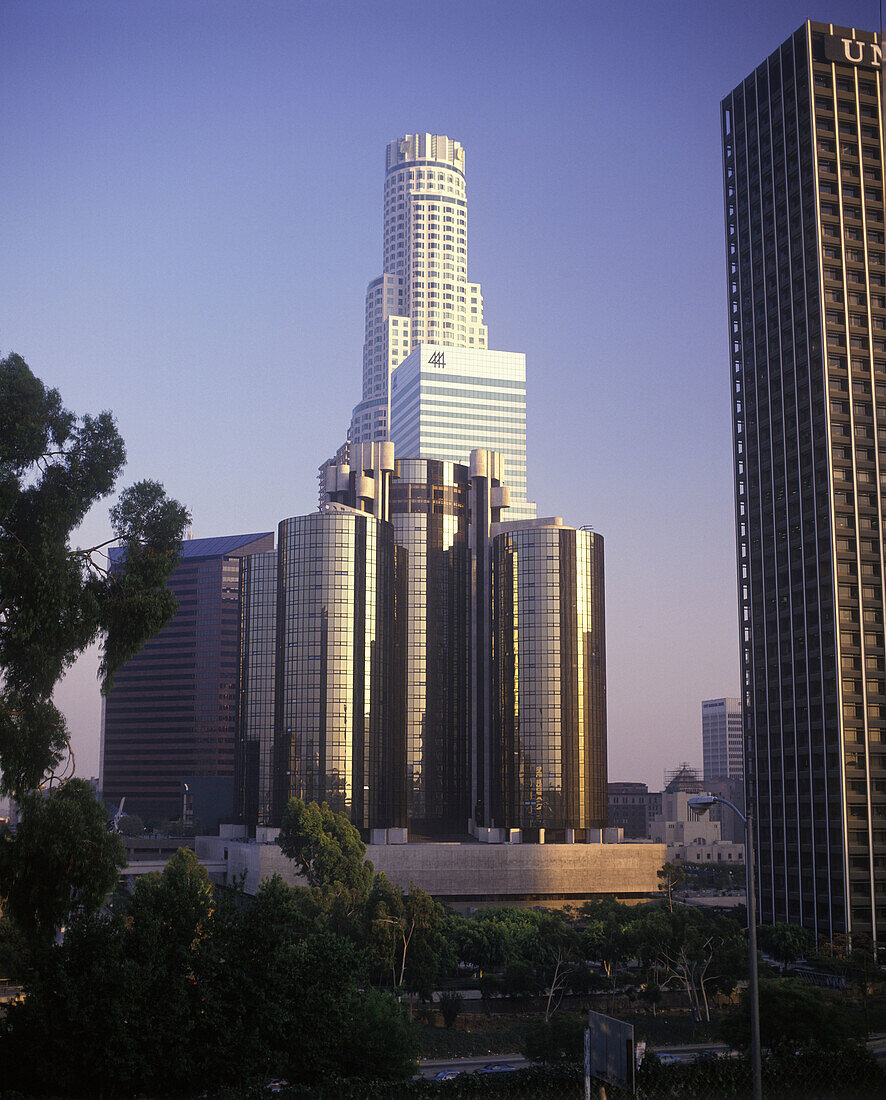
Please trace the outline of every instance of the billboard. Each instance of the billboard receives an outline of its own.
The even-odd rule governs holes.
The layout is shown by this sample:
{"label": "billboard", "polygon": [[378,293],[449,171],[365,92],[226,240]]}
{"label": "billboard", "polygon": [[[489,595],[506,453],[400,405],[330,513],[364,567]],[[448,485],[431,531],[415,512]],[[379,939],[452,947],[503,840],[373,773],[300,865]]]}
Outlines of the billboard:
{"label": "billboard", "polygon": [[588,1011],[588,1026],[585,1033],[585,1096],[590,1096],[590,1077],[633,1093],[635,1089],[635,1049],[633,1025],[597,1012]]}

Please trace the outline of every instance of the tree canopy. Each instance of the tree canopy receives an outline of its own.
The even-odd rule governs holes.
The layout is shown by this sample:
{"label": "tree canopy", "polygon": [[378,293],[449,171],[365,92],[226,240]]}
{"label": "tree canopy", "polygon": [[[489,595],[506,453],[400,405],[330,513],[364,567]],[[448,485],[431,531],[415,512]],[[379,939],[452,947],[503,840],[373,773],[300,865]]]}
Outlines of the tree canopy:
{"label": "tree canopy", "polygon": [[78,417],[64,407],[58,390],[46,388],[18,354],[0,360],[0,792],[20,797],[38,786],[63,757],[69,741],[64,719],[52,702],[52,691],[62,675],[86,646],[103,638],[100,674],[104,691],[110,687],[114,672],[173,616],[176,603],[165,582],[174,568],[189,514],[183,506],[167,497],[159,483],[144,480],[122,491],[110,513],[114,539],[124,546],[125,569],[113,576],[98,553],[102,546],[72,549],[69,537],[95,503],[111,493],[125,462],[125,448],[110,412]]}
{"label": "tree canopy", "polygon": [[118,836],[108,831],[108,819],[103,807],[95,798],[90,784],[85,780],[73,779],[44,797],[39,791],[24,795],[20,803],[21,819],[14,834],[7,832],[0,834],[0,894],[4,907],[30,942],[38,946],[48,943],[72,912],[95,913],[113,889],[120,871],[126,862],[123,844]]}

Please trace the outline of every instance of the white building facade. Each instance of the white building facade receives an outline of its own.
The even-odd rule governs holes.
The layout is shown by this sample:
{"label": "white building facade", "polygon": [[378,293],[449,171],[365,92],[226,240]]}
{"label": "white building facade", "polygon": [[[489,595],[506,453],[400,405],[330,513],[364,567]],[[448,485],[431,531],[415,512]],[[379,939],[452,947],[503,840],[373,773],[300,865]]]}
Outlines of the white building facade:
{"label": "white building facade", "polygon": [[737,698],[721,698],[702,701],[702,731],[704,780],[727,779],[744,780],[744,748],[741,700]]}
{"label": "white building facade", "polygon": [[390,438],[398,455],[468,464],[473,449],[489,449],[501,455],[504,463],[503,483],[510,488],[509,520],[534,519],[537,507],[527,501],[526,472],[526,388],[525,355],[516,353],[422,343],[411,352],[392,374],[390,386]]}

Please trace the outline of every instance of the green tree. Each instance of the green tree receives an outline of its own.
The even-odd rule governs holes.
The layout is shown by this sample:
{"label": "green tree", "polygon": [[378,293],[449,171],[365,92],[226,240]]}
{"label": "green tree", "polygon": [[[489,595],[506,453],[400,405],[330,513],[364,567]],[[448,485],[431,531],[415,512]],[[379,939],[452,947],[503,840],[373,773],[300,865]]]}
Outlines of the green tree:
{"label": "green tree", "polygon": [[464,999],[461,993],[456,990],[447,990],[440,993],[438,1001],[440,1011],[443,1018],[444,1024],[447,1029],[452,1029],[463,1008],[464,1003]]}
{"label": "green tree", "polygon": [[119,837],[109,832],[107,814],[103,806],[95,798],[91,785],[85,780],[73,779],[44,797],[39,791],[25,795],[20,801],[21,819],[14,835],[8,831],[0,836],[0,896],[4,907],[31,944],[37,947],[46,946],[71,915],[78,912],[92,914],[101,907],[112,890],[126,861],[123,845]]}
{"label": "green tree", "polygon": [[[813,1044],[821,1047],[838,1048],[855,1036],[856,1029],[849,1014],[839,1006],[829,1004],[818,990],[794,979],[760,979],[759,986],[760,1034],[763,1047],[774,1049],[783,1046],[795,1047]],[[750,1043],[750,1031],[748,990],[744,989],[739,1009],[724,1016],[720,1023],[720,1033],[723,1039],[738,1049],[746,1049]]]}
{"label": "green tree", "polygon": [[139,837],[143,835],[145,831],[145,824],[142,818],[136,814],[126,814],[121,817],[118,826],[119,834],[123,836],[132,837]]}
{"label": "green tree", "polygon": [[521,1051],[526,1058],[532,1061],[547,1063],[563,1061],[580,1061],[583,1055],[584,1032],[585,1022],[582,1017],[572,1013],[555,1013],[548,1019],[533,1021],[526,1029]]}
{"label": "green tree", "polygon": [[56,683],[81,651],[99,638],[104,638],[100,672],[106,691],[116,670],[173,616],[176,601],[164,583],[175,566],[188,512],[153,482],[142,482],[122,492],[111,514],[114,535],[125,547],[126,567],[122,576],[112,576],[98,559],[99,546],[72,550],[68,539],[94,503],[111,493],[125,460],[125,447],[109,412],[78,418],[63,407],[59,391],[45,388],[18,354],[0,360],[0,792],[20,797],[38,786],[63,757],[68,747],[67,726],[51,698]]}
{"label": "green tree", "polygon": [[439,973],[438,956],[438,935],[444,914],[441,906],[424,891],[412,885],[406,894],[381,874],[376,874],[366,905],[367,944],[371,960],[389,977],[392,987],[399,993],[404,987],[428,999],[432,994]]}
{"label": "green tree", "polygon": [[310,886],[335,899],[350,913],[366,903],[373,880],[372,862],[365,860],[365,847],[358,832],[344,814],[334,813],[325,802],[321,805],[292,798],[284,811],[278,842],[282,852],[293,861]]}
{"label": "green tree", "polygon": [[782,964],[782,968],[806,956],[815,949],[815,935],[800,925],[782,922],[778,922],[773,925],[763,925],[758,927],[758,942],[761,950],[770,955]]}
{"label": "green tree", "polygon": [[659,880],[659,890],[665,894],[669,912],[673,912],[673,896],[677,888],[685,881],[686,873],[681,866],[667,861],[656,873]]}

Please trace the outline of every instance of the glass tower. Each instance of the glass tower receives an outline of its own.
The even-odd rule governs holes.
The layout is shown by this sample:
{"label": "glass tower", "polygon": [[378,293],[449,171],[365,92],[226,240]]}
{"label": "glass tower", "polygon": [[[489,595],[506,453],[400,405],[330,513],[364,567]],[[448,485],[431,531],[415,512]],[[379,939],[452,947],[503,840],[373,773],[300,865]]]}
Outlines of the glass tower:
{"label": "glass tower", "polygon": [[396,542],[408,553],[408,574],[406,582],[406,743],[410,829],[419,834],[464,832],[470,811],[469,722],[470,657],[468,628],[470,621],[470,563],[468,545],[468,467],[450,462],[412,459],[398,461],[391,493],[391,518]]}
{"label": "glass tower", "polygon": [[722,120],[736,501],[736,525],[747,796],[756,817],[760,916],[764,922],[797,921],[826,936],[850,932],[882,938],[886,932],[886,722],[883,536],[886,470],[886,289],[880,48],[875,34],[826,24],[806,23],[722,101]]}
{"label": "glass tower", "polygon": [[490,823],[499,828],[523,830],[523,839],[565,840],[569,829],[573,840],[587,840],[587,830],[605,827],[607,802],[605,663],[605,615],[603,589],[603,541],[601,535],[540,520],[536,525],[502,524],[504,530],[492,538],[493,658],[493,718]]}
{"label": "glass tower", "polygon": [[277,553],[269,552],[241,559],[240,582],[241,606],[239,704],[239,729],[236,778],[238,820],[265,827],[272,825],[273,764],[275,697],[275,651],[277,595]]}
{"label": "glass tower", "polygon": [[273,824],[278,824],[289,797],[328,803],[334,811],[345,813],[360,830],[405,826],[405,777],[403,751],[403,647],[400,635],[404,593],[392,525],[340,504],[332,511],[288,519],[280,523],[278,540]]}
{"label": "glass tower", "polygon": [[[273,532],[184,540],[179,564],[167,583],[179,603],[174,618],[116,673],[113,689],[103,701],[101,764],[104,797],[117,803],[125,796],[127,809],[154,824],[182,817],[182,779],[199,777],[228,780],[233,788],[238,720],[238,662],[241,609],[239,589],[241,558],[273,549]],[[121,550],[111,548],[111,571],[119,566]]]}

